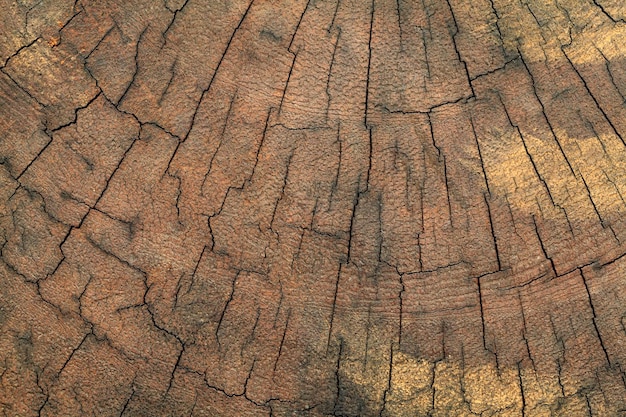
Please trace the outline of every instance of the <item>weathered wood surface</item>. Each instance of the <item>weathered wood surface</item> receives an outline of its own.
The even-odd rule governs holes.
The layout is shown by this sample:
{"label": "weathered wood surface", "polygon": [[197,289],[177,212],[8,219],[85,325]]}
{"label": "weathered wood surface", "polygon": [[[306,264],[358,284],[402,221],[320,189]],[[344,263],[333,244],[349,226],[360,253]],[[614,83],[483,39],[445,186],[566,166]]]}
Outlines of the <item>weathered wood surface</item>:
{"label": "weathered wood surface", "polygon": [[222,1],[25,0],[2,2],[0,17],[0,327],[0,408],[6,416],[233,416],[237,415],[370,416],[613,416],[626,414],[626,7],[622,0],[253,0]]}

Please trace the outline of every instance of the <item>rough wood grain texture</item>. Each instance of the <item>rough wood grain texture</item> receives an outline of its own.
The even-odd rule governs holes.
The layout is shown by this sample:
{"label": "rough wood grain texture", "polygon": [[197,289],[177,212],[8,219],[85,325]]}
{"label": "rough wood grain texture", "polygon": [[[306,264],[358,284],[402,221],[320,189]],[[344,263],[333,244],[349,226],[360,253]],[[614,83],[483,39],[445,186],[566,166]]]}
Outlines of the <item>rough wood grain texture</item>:
{"label": "rough wood grain texture", "polygon": [[5,416],[617,416],[626,414],[626,8],[623,0],[146,0],[0,1],[0,408]]}

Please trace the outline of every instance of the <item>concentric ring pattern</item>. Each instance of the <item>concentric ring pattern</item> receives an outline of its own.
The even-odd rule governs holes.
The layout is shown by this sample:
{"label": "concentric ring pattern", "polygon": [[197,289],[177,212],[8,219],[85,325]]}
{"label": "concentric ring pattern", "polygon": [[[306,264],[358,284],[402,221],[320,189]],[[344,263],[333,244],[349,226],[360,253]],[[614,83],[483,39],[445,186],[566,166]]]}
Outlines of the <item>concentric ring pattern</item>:
{"label": "concentric ring pattern", "polygon": [[170,0],[38,1],[2,1],[0,48],[0,409],[8,416],[262,416],[588,416],[617,416],[626,413],[626,7],[622,0]]}

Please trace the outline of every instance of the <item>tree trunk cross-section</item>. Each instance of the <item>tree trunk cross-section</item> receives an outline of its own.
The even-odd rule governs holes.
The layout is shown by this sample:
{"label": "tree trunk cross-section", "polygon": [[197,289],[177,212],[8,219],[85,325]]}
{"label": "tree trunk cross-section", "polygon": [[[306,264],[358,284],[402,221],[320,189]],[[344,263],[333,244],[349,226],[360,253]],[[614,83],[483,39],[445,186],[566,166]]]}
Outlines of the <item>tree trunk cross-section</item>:
{"label": "tree trunk cross-section", "polygon": [[9,416],[626,416],[626,3],[620,0],[0,0],[0,411]]}

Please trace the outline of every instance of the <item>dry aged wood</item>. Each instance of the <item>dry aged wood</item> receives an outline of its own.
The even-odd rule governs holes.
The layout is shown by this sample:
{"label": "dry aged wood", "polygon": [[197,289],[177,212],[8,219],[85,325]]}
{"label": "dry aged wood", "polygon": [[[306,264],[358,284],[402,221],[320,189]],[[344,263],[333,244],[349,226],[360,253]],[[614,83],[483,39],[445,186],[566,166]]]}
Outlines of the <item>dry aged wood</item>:
{"label": "dry aged wood", "polygon": [[617,0],[0,0],[0,411],[9,416],[626,416],[626,2]]}

